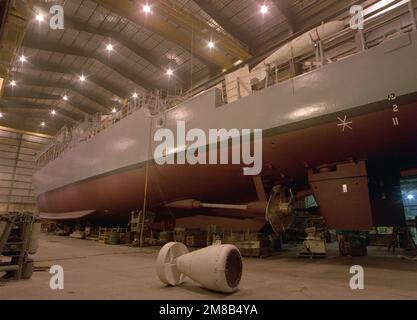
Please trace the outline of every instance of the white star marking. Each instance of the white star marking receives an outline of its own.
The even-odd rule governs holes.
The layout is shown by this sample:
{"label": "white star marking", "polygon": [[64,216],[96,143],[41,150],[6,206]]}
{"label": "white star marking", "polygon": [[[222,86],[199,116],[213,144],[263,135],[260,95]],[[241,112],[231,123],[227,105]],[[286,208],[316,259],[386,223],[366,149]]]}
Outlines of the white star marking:
{"label": "white star marking", "polygon": [[345,132],[346,128],[351,129],[349,130],[353,130],[352,126],[350,125],[354,123],[351,121],[347,121],[347,116],[345,115],[344,119],[342,119],[338,117],[338,119],[340,122],[341,123],[336,126],[341,127],[342,127],[342,131]]}

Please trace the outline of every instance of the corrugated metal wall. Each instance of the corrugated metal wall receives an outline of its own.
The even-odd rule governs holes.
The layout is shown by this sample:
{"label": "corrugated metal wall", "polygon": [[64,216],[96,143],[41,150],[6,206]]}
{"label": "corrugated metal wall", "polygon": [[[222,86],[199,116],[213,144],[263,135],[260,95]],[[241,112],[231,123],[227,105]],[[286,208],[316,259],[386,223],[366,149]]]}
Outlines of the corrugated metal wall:
{"label": "corrugated metal wall", "polygon": [[40,135],[16,131],[11,129],[4,128],[0,128],[0,213],[22,211],[36,212],[36,202],[34,196],[32,178],[36,164],[35,159],[36,152],[42,148],[49,142],[49,138]]}

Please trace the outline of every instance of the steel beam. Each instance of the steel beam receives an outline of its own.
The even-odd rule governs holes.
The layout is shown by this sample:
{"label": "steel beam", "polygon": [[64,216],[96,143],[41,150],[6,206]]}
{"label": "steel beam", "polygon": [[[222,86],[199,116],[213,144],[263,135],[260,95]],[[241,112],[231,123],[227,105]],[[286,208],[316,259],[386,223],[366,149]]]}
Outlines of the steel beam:
{"label": "steel beam", "polygon": [[0,126],[0,130],[6,131],[8,132],[17,133],[25,135],[29,135],[38,137],[42,138],[51,139],[54,137],[46,134],[44,134],[38,133],[24,130],[16,129],[3,126]]}
{"label": "steel beam", "polygon": [[[50,81],[44,80],[34,77],[30,77],[22,73],[14,73],[14,78],[19,79],[19,83],[22,85],[45,88],[49,87],[50,88],[56,88],[70,91],[75,93],[91,101],[100,106],[110,105],[110,101],[105,101],[100,97],[92,94],[86,90],[78,87],[79,86],[72,85],[67,81],[63,82],[59,81]],[[108,108],[105,108],[101,110],[108,110]]]}
{"label": "steel beam", "polygon": [[[12,108],[36,109],[41,109],[45,110],[45,107],[55,107],[53,106],[47,105],[28,102],[22,101],[16,101],[12,99],[11,100],[6,98],[2,99],[0,99],[0,105],[1,105]],[[83,112],[77,110],[76,112],[68,109],[63,108],[57,105],[56,109],[62,110],[63,114],[67,116],[72,118],[73,120],[78,121],[83,118],[86,114],[87,113]]]}
{"label": "steel beam", "polygon": [[408,4],[409,11],[410,15],[410,18],[413,29],[413,31],[417,31],[417,24],[414,5],[413,2],[413,0],[410,0]]}
{"label": "steel beam", "polygon": [[[53,95],[46,94],[34,93],[30,90],[23,88],[19,89],[21,90],[13,90],[13,92],[10,92],[10,90],[5,91],[3,96],[4,98],[9,100],[26,101],[29,99],[40,100],[50,101],[54,103],[58,102],[63,101],[61,96]],[[66,104],[73,106],[74,109],[77,109],[82,112],[86,112],[84,110],[88,109],[91,111],[87,113],[95,113],[98,111],[94,109],[92,109],[88,106],[84,105],[84,104],[79,106],[82,108],[76,107],[74,107],[70,102],[69,104],[67,100]]]}
{"label": "steel beam", "polygon": [[247,47],[242,45],[242,43],[232,38],[228,37],[214,29],[210,26],[194,16],[190,12],[175,4],[175,1],[167,0],[157,0],[155,7],[155,11],[166,17],[186,29],[194,30],[202,40],[199,44],[205,49],[207,46],[207,35],[209,35],[215,39],[212,40],[217,40],[216,46],[223,50],[231,56],[238,59],[243,60],[249,59],[251,56],[248,51]]}
{"label": "steel beam", "polygon": [[[5,113],[12,112],[21,112],[25,114],[26,115],[31,114],[42,115],[46,114],[48,110],[45,110],[45,108],[34,108],[14,107],[4,107],[0,101],[1,110],[7,112]],[[60,110],[57,110],[57,112],[55,116],[57,118],[61,118],[66,122],[70,124],[75,124],[77,121],[71,117],[68,116]]]}
{"label": "steel beam", "polygon": [[[158,58],[151,52],[146,49],[141,47],[138,43],[127,38],[123,38],[120,33],[116,33],[111,30],[105,30],[98,28],[92,26],[88,24],[82,22],[78,22],[72,18],[66,16],[65,19],[66,28],[69,28],[80,32],[84,32],[112,39],[112,43],[115,47],[122,46],[134,53],[138,56],[146,61],[161,72],[164,76],[167,70],[162,66],[166,64]],[[187,75],[181,73],[176,75],[176,80],[183,84],[186,82],[184,80]]]}
{"label": "steel beam", "polygon": [[283,15],[286,19],[289,25],[289,28],[290,34],[294,34],[297,30],[297,24],[296,19],[291,7],[291,2],[287,0],[272,0],[272,2],[275,6]]}
{"label": "steel beam", "polygon": [[[0,123],[2,125],[16,129],[24,130],[28,131],[45,133],[54,134],[60,130],[64,126],[69,124],[69,121],[64,121],[60,119],[56,119],[52,122],[49,122],[47,117],[37,116],[28,116],[19,111],[18,112],[10,110],[4,116]],[[40,125],[41,121],[45,121],[47,125],[43,129]]]}
{"label": "steel beam", "polygon": [[137,74],[133,74],[130,70],[117,65],[111,61],[100,55],[96,52],[90,52],[85,50],[58,44],[45,43],[40,39],[36,40],[33,36],[25,40],[24,45],[25,48],[41,50],[46,51],[87,58],[89,59],[93,59],[112,70],[113,72],[117,73],[124,78],[130,81],[142,89],[151,90],[157,88],[157,84],[152,84],[147,80],[138,76]]}
{"label": "steel beam", "polygon": [[185,50],[192,53],[208,66],[216,65],[222,68],[229,68],[233,66],[233,61],[219,50],[212,50],[212,52],[207,50],[207,46],[201,47],[201,41],[192,37],[191,32],[186,33],[176,28],[162,17],[156,13],[148,16],[142,13],[141,2],[136,2],[134,3],[128,0],[121,0],[117,1],[111,0],[95,0],[97,3],[115,13],[154,32],[180,46]]}
{"label": "steel beam", "polygon": [[221,27],[230,35],[242,43],[246,45],[248,53],[249,53],[254,42],[251,36],[245,32],[237,26],[232,23],[226,18],[220,12],[214,8],[212,4],[213,0],[194,0],[195,3],[208,15]]}
{"label": "steel beam", "polygon": [[61,100],[62,98],[61,96],[44,93],[36,92],[32,92],[29,90],[21,88],[16,88],[12,90],[6,90],[3,96],[8,99],[26,99],[47,100]]}
{"label": "steel beam", "polygon": [[[46,63],[38,61],[31,60],[29,65],[25,66],[25,70],[31,70],[41,72],[58,73],[66,75],[69,75],[73,76],[82,74],[82,70],[72,68],[71,72],[70,70],[57,64]],[[126,90],[127,89],[121,87],[117,87],[113,84],[111,84],[93,75],[88,75],[88,82],[93,84],[110,93],[120,98],[126,97],[130,96],[131,93]]]}

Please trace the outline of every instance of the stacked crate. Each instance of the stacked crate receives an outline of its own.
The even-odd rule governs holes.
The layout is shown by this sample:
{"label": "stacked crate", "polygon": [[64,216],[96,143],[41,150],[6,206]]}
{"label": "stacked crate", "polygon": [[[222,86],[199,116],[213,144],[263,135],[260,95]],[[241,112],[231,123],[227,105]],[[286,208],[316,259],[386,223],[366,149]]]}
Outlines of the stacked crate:
{"label": "stacked crate", "polygon": [[186,231],[185,236],[185,243],[188,247],[195,248],[199,248],[206,247],[207,245],[207,233],[208,232],[197,229],[191,229]]}
{"label": "stacked crate", "polygon": [[173,231],[163,231],[159,233],[159,239],[161,243],[161,244],[165,244],[173,241],[174,239],[174,235]]}
{"label": "stacked crate", "polygon": [[242,232],[244,233],[231,233],[230,235],[226,235],[224,239],[224,243],[231,244],[235,245],[240,251],[242,256],[247,257],[255,257],[264,258],[270,256],[272,252],[271,247],[271,242],[268,235],[256,233]]}
{"label": "stacked crate", "polygon": [[103,228],[99,227],[99,233],[98,240],[100,243],[107,244],[118,244],[125,236],[127,232],[127,228]]}
{"label": "stacked crate", "polygon": [[177,242],[185,243],[185,228],[175,228],[174,231],[174,241]]}
{"label": "stacked crate", "polygon": [[173,237],[175,242],[181,242],[185,244],[186,246],[194,248],[199,248],[207,246],[207,232],[199,229],[191,229],[179,228],[175,228]]}

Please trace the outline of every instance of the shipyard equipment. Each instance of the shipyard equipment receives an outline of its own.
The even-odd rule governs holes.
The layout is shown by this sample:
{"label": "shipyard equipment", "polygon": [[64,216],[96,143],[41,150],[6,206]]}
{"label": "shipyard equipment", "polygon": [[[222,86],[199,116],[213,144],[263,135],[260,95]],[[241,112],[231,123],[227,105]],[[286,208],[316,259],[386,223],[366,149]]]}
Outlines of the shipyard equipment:
{"label": "shipyard equipment", "polygon": [[326,257],[326,240],[324,239],[322,234],[318,233],[315,227],[306,228],[305,233],[306,231],[307,237],[305,241],[304,241],[302,249],[299,253],[299,257],[306,257],[310,258],[321,257]]}
{"label": "shipyard equipment", "polygon": [[4,256],[8,261],[2,262],[0,259],[0,272],[6,272],[6,278],[12,278],[17,280],[30,278],[32,274],[34,265],[32,260],[28,256],[36,253],[38,249],[38,241],[41,229],[41,223],[32,213],[10,213],[0,216],[0,256]]}
{"label": "shipyard equipment", "polygon": [[339,243],[339,251],[341,256],[350,256],[354,257],[359,256],[367,256],[367,233],[360,231],[341,231],[337,231]]}
{"label": "shipyard equipment", "polygon": [[165,245],[160,251],[157,260],[157,274],[160,280],[166,285],[177,286],[184,282],[186,276],[197,282],[205,288],[215,291],[226,293],[230,293],[236,291],[240,282],[242,274],[242,259],[239,251],[234,245],[215,245],[189,253],[188,248],[182,243],[176,242],[172,242]]}

